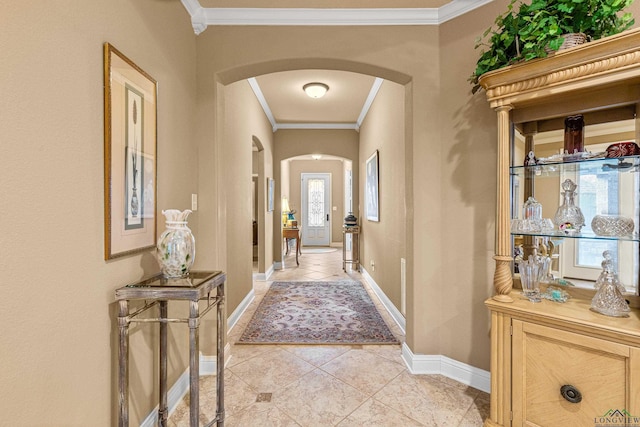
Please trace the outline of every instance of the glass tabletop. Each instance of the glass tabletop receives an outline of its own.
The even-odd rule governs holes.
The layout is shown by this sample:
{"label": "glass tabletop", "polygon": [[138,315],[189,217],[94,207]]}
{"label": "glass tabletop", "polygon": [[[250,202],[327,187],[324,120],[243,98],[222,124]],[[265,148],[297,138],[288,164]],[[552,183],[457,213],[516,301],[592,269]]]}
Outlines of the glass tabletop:
{"label": "glass tabletop", "polygon": [[142,281],[126,285],[125,288],[196,288],[203,283],[220,274],[221,274],[221,271],[194,271],[187,274],[186,276],[178,278],[167,278],[160,274],[144,279]]}

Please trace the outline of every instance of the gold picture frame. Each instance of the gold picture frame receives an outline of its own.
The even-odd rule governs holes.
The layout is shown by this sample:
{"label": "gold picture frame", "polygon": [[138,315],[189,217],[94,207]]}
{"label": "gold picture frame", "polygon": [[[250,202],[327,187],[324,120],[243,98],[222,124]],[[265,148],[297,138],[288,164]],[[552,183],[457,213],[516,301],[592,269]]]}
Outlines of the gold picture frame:
{"label": "gold picture frame", "polygon": [[157,82],[149,75],[109,43],[104,43],[104,134],[105,260],[111,259],[136,253],[155,247],[157,224],[156,216],[157,168],[156,152],[157,148]]}

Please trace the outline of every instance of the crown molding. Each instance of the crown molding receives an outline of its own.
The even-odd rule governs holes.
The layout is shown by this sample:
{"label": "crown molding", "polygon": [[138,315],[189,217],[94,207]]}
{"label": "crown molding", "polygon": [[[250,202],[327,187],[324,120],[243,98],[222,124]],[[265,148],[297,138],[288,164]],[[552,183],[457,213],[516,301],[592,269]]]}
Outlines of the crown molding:
{"label": "crown molding", "polygon": [[358,126],[357,123],[279,123],[274,130],[276,131],[282,129],[339,129],[354,130],[358,130]]}
{"label": "crown molding", "polygon": [[437,9],[438,11],[438,25],[460,16],[491,2],[494,0],[454,0]]}
{"label": "crown molding", "polygon": [[210,25],[252,25],[271,26],[275,25],[286,26],[340,26],[385,25],[391,26],[404,25],[438,25],[488,3],[494,0],[453,0],[449,3],[439,8],[335,8],[331,9],[307,8],[203,8],[197,0],[180,0],[191,17],[192,25],[196,34],[200,34]]}
{"label": "crown molding", "polygon": [[369,25],[437,25],[437,9],[350,9],[346,8],[336,9],[275,8],[204,8],[205,25],[254,25],[271,26],[275,25],[286,26],[346,26]]}
{"label": "crown molding", "polygon": [[272,131],[274,132],[278,129],[278,125],[276,121],[260,87],[255,77],[252,77],[247,80],[256,97],[264,112],[272,127]]}
{"label": "crown molding", "polygon": [[384,80],[383,78],[376,77],[373,84],[368,96],[364,104],[356,124],[358,125],[356,130],[360,130],[359,129],[367,115],[370,108]]}

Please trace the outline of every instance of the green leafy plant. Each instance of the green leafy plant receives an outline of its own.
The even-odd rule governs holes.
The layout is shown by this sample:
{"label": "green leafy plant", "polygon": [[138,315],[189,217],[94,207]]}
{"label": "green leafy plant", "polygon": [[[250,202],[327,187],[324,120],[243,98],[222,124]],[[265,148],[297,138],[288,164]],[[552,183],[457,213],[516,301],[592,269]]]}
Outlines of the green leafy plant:
{"label": "green leafy plant", "polygon": [[508,6],[507,11],[496,18],[494,25],[485,31],[476,41],[475,49],[483,48],[481,55],[477,62],[475,71],[468,80],[473,84],[473,94],[479,89],[478,79],[483,74],[522,61],[545,57],[551,52],[558,51],[565,39],[565,35],[572,33],[583,33],[588,39],[593,40],[621,32],[631,27],[635,22],[630,13],[620,13],[634,1],[632,0],[534,0],[529,4],[521,3],[517,0],[512,0]]}

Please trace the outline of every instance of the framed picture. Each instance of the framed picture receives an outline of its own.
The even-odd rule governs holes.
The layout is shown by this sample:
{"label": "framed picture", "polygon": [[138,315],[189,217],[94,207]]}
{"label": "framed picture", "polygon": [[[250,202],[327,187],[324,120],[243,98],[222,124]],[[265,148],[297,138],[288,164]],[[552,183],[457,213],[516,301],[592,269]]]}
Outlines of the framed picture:
{"label": "framed picture", "polygon": [[267,211],[272,212],[270,211],[274,211],[274,197],[275,183],[273,179],[269,178],[267,178]]}
{"label": "framed picture", "polygon": [[366,219],[370,221],[379,222],[379,157],[378,150],[375,150],[373,154],[366,160],[366,173],[365,196]]}
{"label": "framed picture", "polygon": [[109,43],[104,44],[104,158],[105,224],[105,260],[127,255],[153,248],[156,244],[156,197],[157,175],[156,170],[157,126],[156,122],[157,82]]}

